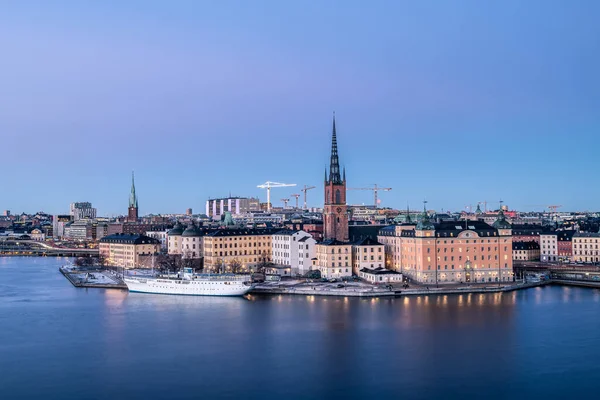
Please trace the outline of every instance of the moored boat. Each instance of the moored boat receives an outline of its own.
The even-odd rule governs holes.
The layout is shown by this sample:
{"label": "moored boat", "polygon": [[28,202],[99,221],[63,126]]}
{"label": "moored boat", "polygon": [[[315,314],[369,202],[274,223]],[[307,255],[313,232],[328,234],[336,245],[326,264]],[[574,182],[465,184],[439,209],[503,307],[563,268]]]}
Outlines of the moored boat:
{"label": "moored boat", "polygon": [[250,275],[226,274],[194,274],[191,268],[185,268],[179,277],[163,276],[154,277],[128,276],[123,279],[130,292],[178,295],[217,296],[242,296],[249,292],[253,287]]}

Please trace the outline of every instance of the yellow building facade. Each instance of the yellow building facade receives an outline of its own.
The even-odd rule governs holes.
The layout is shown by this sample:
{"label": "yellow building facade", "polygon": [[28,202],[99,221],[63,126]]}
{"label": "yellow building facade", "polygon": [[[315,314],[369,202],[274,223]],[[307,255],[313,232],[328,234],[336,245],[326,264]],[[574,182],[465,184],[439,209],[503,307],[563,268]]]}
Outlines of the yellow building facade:
{"label": "yellow building facade", "polygon": [[99,254],[105,261],[108,265],[126,268],[150,268],[152,256],[160,253],[160,241],[144,235],[121,234],[107,235],[99,241]]}
{"label": "yellow building facade", "polygon": [[203,240],[204,267],[210,271],[225,270],[236,264],[247,270],[253,269],[262,263],[270,263],[272,259],[272,235],[279,230],[271,229],[223,229],[207,234]]}

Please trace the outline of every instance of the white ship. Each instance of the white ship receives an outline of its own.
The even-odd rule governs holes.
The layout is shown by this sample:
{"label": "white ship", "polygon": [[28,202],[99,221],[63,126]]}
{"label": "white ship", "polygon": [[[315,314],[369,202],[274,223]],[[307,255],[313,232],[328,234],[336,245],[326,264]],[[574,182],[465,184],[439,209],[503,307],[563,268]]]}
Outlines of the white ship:
{"label": "white ship", "polygon": [[242,296],[249,292],[253,287],[250,275],[222,274],[193,274],[192,268],[184,268],[182,278],[172,277],[138,277],[128,276],[123,279],[130,292],[177,295],[232,296]]}

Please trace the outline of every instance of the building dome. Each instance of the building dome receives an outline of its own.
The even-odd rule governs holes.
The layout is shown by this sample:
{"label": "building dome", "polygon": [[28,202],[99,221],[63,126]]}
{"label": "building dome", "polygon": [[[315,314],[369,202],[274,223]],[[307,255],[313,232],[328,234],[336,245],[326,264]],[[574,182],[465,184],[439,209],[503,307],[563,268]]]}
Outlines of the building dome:
{"label": "building dome", "polygon": [[493,223],[493,227],[497,229],[511,229],[511,225],[507,220],[506,222],[506,218],[502,209],[501,208],[498,214],[498,219]]}
{"label": "building dome", "polygon": [[197,227],[192,223],[183,231],[182,236],[185,237],[192,237],[201,236],[201,234]]}
{"label": "building dome", "polygon": [[423,213],[422,213],[418,222],[415,229],[418,230],[435,230],[435,228],[433,224],[430,220],[428,215],[425,209],[424,209]]}
{"label": "building dome", "polygon": [[182,235],[183,231],[184,230],[182,225],[178,222],[177,221],[173,229],[169,230],[167,234],[169,235],[167,236],[178,236]]}

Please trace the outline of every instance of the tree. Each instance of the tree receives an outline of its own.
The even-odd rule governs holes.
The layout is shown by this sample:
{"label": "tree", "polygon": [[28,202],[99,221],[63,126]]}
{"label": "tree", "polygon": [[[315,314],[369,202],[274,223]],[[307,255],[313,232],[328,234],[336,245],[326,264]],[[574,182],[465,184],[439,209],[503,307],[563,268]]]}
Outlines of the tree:
{"label": "tree", "polygon": [[229,265],[229,269],[230,269],[232,273],[236,274],[242,272],[243,264],[236,258],[231,261]]}
{"label": "tree", "polygon": [[260,255],[258,261],[257,268],[257,272],[264,274],[265,274],[267,268],[272,265],[265,251],[263,251]]}
{"label": "tree", "polygon": [[180,259],[176,256],[172,256],[164,254],[156,255],[155,261],[155,265],[161,270],[169,272],[174,271],[172,272],[177,272],[180,268]]}
{"label": "tree", "polygon": [[78,257],[75,261],[74,265],[81,267],[89,267],[95,265],[98,261],[98,259],[94,257]]}

